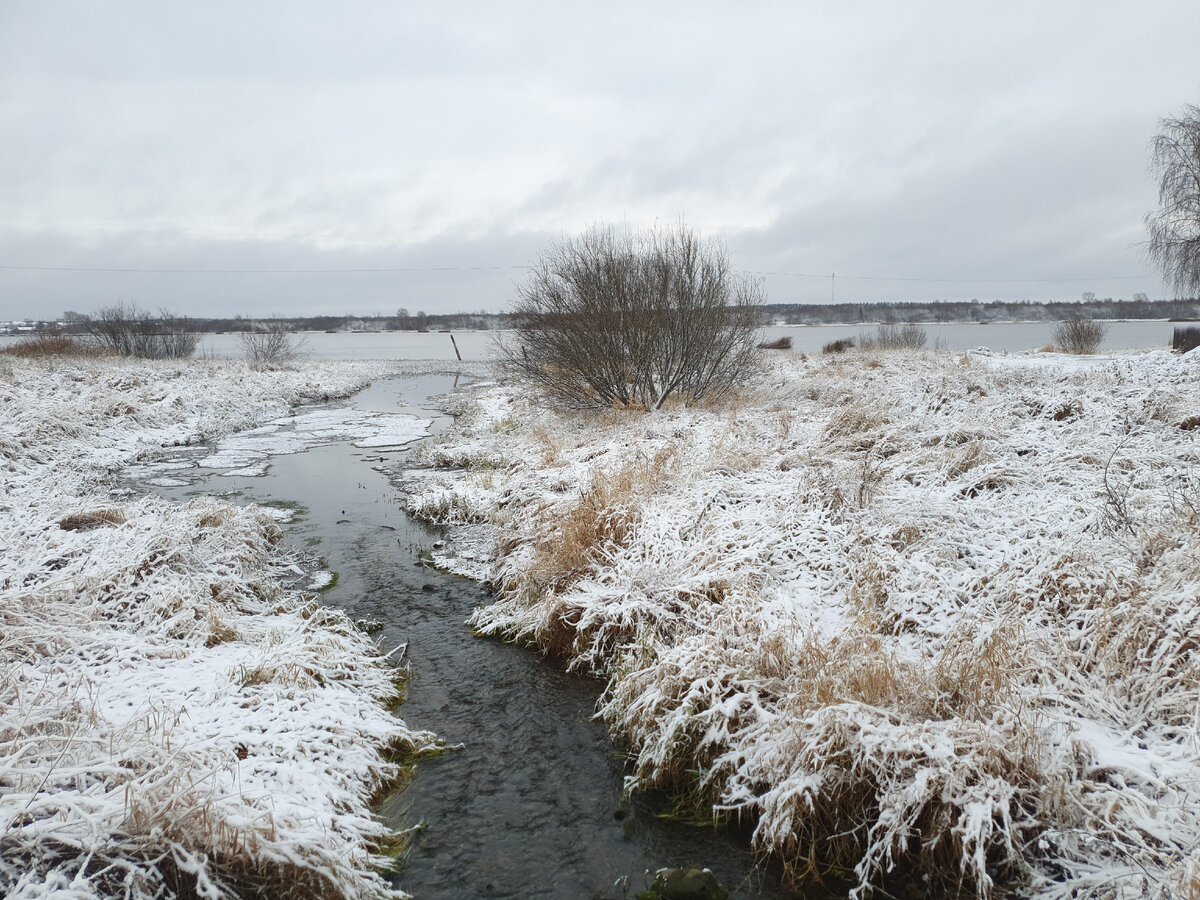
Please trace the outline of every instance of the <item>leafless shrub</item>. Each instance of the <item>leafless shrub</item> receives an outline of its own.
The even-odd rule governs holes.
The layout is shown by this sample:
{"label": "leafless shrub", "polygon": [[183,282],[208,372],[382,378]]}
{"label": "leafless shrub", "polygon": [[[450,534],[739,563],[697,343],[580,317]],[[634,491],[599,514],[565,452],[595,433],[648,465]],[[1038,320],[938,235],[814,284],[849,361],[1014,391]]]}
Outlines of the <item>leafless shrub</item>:
{"label": "leafless shrub", "polygon": [[98,345],[119,355],[153,359],[170,359],[191,357],[199,343],[199,335],[192,330],[188,319],[177,317],[163,308],[155,315],[139,308],[136,304],[120,302],[112,306],[100,308],[95,315],[83,317],[85,326]]}
{"label": "leafless shrub", "polygon": [[1200,346],[1200,327],[1177,327],[1173,330],[1172,345],[1172,349],[1177,352],[1185,353]]}
{"label": "leafless shrub", "polygon": [[1152,139],[1150,147],[1150,169],[1157,174],[1159,182],[1159,209],[1147,215],[1144,220],[1150,236],[1146,254],[1160,267],[1166,281],[1171,282],[1180,293],[1187,294],[1200,290],[1200,106],[1186,105],[1178,117],[1160,119],[1161,132]]}
{"label": "leafless shrub", "polygon": [[2,352],[20,358],[42,358],[60,356],[96,356],[101,354],[102,350],[94,345],[69,335],[41,334],[36,336],[24,339],[6,348]]}
{"label": "leafless shrub", "polygon": [[1095,320],[1077,316],[1063,321],[1054,329],[1053,338],[1055,345],[1067,353],[1084,355],[1095,353],[1099,348],[1107,332],[1106,326]]}
{"label": "leafless shrub", "polygon": [[255,324],[255,330],[243,333],[239,337],[239,343],[248,360],[257,368],[279,368],[293,363],[307,351],[307,342],[303,339],[298,339],[289,331],[285,322],[277,316],[266,321]]}
{"label": "leafless shrub", "polygon": [[855,346],[855,342],[854,338],[844,338],[825,343],[822,348],[822,354],[829,354],[842,353]]}
{"label": "leafless shrub", "polygon": [[858,483],[856,493],[858,508],[863,509],[871,505],[878,485],[883,480],[885,473],[881,465],[871,452],[863,455],[858,474]]}
{"label": "leafless shrub", "polygon": [[1114,460],[1128,439],[1116,444],[1105,465],[1103,471],[1103,483],[1105,494],[1104,519],[1107,526],[1115,532],[1126,531],[1131,536],[1137,536],[1139,523],[1135,519],[1130,510],[1129,497],[1132,485],[1128,482],[1123,483],[1117,480],[1116,473],[1112,471]]}
{"label": "leafless shrub", "polygon": [[513,316],[516,337],[499,349],[510,371],[538,386],[557,401],[575,408],[659,408],[672,395],[690,402],[722,395],[747,379],[758,357],[756,343],[763,293],[760,284],[733,275],[726,251],[681,226],[636,235],[598,227],[547,251],[519,290]]}
{"label": "leafless shrub", "polygon": [[880,324],[873,333],[866,333],[859,336],[858,344],[861,349],[868,350],[919,350],[925,347],[927,340],[927,334],[924,328],[910,323],[905,325],[887,324]]}

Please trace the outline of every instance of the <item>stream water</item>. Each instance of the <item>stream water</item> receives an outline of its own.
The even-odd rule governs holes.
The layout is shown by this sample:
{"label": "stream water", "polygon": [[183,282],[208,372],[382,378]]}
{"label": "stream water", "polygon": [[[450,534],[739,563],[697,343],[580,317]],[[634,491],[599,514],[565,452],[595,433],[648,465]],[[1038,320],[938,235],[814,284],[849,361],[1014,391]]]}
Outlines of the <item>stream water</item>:
{"label": "stream water", "polygon": [[[399,829],[420,823],[398,885],[422,900],[477,897],[616,898],[635,896],[661,867],[707,866],[735,897],[773,898],[795,896],[780,887],[780,871],[751,857],[746,835],[688,825],[662,816],[663,802],[655,797],[622,798],[623,760],[592,716],[601,684],[561,672],[531,651],[474,636],[463,622],[474,608],[490,601],[477,583],[423,567],[420,556],[440,535],[406,517],[385,472],[402,464],[406,450],[360,449],[345,440],[271,458],[265,474],[255,477],[204,472],[188,484],[154,486],[156,492],[178,499],[199,494],[221,494],[237,501],[296,505],[299,514],[284,527],[290,544],[321,557],[338,578],[322,599],[345,609],[352,617],[379,622],[388,647],[406,645],[412,677],[402,715],[411,727],[433,730],[455,748],[419,765],[416,779],[383,806],[381,813]],[[434,376],[379,381],[347,402],[365,412],[407,413],[432,421],[431,434],[446,428],[450,420],[433,409],[429,398],[454,389],[454,377]]]}

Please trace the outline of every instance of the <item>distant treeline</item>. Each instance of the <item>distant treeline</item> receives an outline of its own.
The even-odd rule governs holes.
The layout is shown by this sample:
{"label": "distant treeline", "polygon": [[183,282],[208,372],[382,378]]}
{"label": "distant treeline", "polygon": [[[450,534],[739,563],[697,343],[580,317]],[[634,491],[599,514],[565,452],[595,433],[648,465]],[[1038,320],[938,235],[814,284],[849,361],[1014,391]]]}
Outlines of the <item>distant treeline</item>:
{"label": "distant treeline", "polygon": [[[282,326],[286,331],[303,332],[457,331],[488,330],[507,327],[508,315],[482,312],[432,315],[423,313],[412,315],[403,310],[404,315],[382,316],[272,316],[259,318],[241,315],[230,318],[196,318],[177,315],[173,319],[187,321],[189,330],[199,333],[235,333],[262,330],[266,327]],[[84,334],[94,330],[87,316],[76,312],[68,312],[58,322],[39,322],[21,326],[19,330],[53,331]]]}
{"label": "distant treeline", "polygon": [[[762,309],[762,324],[799,324],[927,323],[1026,321],[1056,321],[1079,316],[1098,319],[1160,319],[1180,321],[1200,321],[1200,300],[1104,299],[1067,302],[1005,301],[840,303],[836,304],[766,304]],[[370,332],[377,331],[459,331],[505,329],[511,324],[509,313],[410,314],[402,308],[395,316],[356,316],[274,317],[270,320],[239,316],[231,318],[187,318],[188,327],[199,333],[241,332],[257,330],[267,321],[275,321],[292,331]],[[60,321],[23,324],[19,331],[59,331],[84,334],[88,329],[85,317],[70,311]]]}
{"label": "distant treeline", "polygon": [[262,322],[277,320],[293,331],[347,331],[351,332],[396,331],[464,331],[503,328],[508,318],[507,314],[494,314],[479,312],[475,313],[395,315],[362,317],[358,316],[274,317],[270,320],[246,317],[194,320],[197,330],[204,332],[236,332],[253,330]]}
{"label": "distant treeline", "polygon": [[768,323],[799,324],[815,324],[987,322],[1012,321],[1057,321],[1078,316],[1099,319],[1153,319],[1200,320],[1200,301],[1194,299],[1182,300],[1116,299],[1107,298],[1068,302],[996,301],[871,303],[809,304],[770,304],[764,308]]}
{"label": "distant treeline", "polygon": [[[1042,303],[1033,301],[862,303],[826,304],[769,304],[763,307],[763,324],[854,324],[863,323],[1037,321],[1056,321],[1080,315],[1100,319],[1159,319],[1200,320],[1200,300],[1126,300],[1098,299],[1087,301]],[[510,316],[506,313],[407,314],[402,315],[369,317],[332,316],[281,318],[290,329],[308,331],[456,331],[502,329],[510,325]],[[252,330],[259,319],[236,318],[194,320],[197,330],[207,332]]]}

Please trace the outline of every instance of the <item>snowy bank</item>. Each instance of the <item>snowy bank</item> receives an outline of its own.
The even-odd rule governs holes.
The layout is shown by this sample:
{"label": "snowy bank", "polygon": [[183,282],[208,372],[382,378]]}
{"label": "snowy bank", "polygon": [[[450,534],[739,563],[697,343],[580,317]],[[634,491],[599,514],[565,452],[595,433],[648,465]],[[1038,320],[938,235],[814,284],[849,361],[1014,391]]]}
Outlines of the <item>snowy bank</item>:
{"label": "snowy bank", "polygon": [[388,710],[398,695],[398,669],[342,613],[321,607],[313,597],[283,587],[293,562],[279,544],[281,533],[270,511],[205,499],[178,504],[154,498],[124,499],[111,491],[116,475],[131,464],[147,466],[170,451],[294,414],[301,404],[347,395],[377,376],[414,369],[399,363],[311,363],[302,370],[258,372],[238,362],[0,361],[0,784],[0,894],[28,898],[147,897],[179,892],[211,897],[263,892],[268,895],[387,896],[395,894],[380,872],[396,839],[370,814],[369,802],[401,775],[400,760],[436,745],[434,735],[411,730]]}
{"label": "snowy bank", "polygon": [[756,848],[779,855],[798,881],[834,872],[856,881],[860,892],[899,877],[985,896],[1000,888],[1038,897],[1200,895],[1200,458],[1200,358],[1165,353],[1079,359],[1050,354],[1001,357],[981,354],[888,353],[777,361],[756,394],[722,408],[584,416],[538,408],[516,386],[475,388],[454,429],[422,454],[431,471],[409,473],[409,511],[459,528],[439,562],[493,583],[498,599],[473,617],[476,630],[521,641],[608,679],[600,710],[615,737],[630,747],[629,788],[676,791],[720,815],[751,820]]}

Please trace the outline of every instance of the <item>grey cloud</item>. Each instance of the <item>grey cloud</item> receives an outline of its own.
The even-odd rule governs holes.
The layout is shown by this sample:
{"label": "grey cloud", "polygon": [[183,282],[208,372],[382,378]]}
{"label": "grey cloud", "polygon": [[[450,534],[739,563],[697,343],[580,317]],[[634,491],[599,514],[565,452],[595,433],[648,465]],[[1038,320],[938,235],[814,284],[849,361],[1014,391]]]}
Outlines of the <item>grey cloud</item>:
{"label": "grey cloud", "polygon": [[85,313],[123,298],[150,309],[165,307],[179,314],[216,316],[285,314],[306,315],[355,315],[390,314],[400,307],[429,312],[502,311],[511,302],[515,285],[551,235],[499,236],[480,242],[443,238],[407,248],[378,248],[353,253],[321,251],[310,245],[276,241],[222,243],[193,239],[169,232],[119,236],[81,243],[66,235],[46,233],[13,237],[0,233],[0,244],[49,266],[68,261],[73,271],[0,269],[0,297],[21,304],[21,317],[54,318],[67,309]]}
{"label": "grey cloud", "polygon": [[[1196,99],[1192,39],[1200,24],[1195,3],[1031,2],[983,13],[970,5],[862,3],[825,10],[788,4],[618,3],[603,6],[355,3],[51,4],[12,2],[0,7],[0,265],[129,268],[366,268],[454,266],[456,274],[210,276],[55,273],[0,269],[0,320],[123,297],[198,314],[239,309],[501,308],[511,295],[512,277],[473,266],[525,264],[548,242],[603,218],[639,225],[680,219],[728,242],[736,265],[754,271],[827,272],[977,281],[845,282],[844,291],[900,299],[939,296],[1065,296],[1163,290],[1138,253],[1142,214],[1155,202],[1144,151],[1157,119]],[[821,280],[771,277],[767,284],[775,301],[828,299]],[[1137,274],[1135,283],[1058,284],[1049,278]]]}

